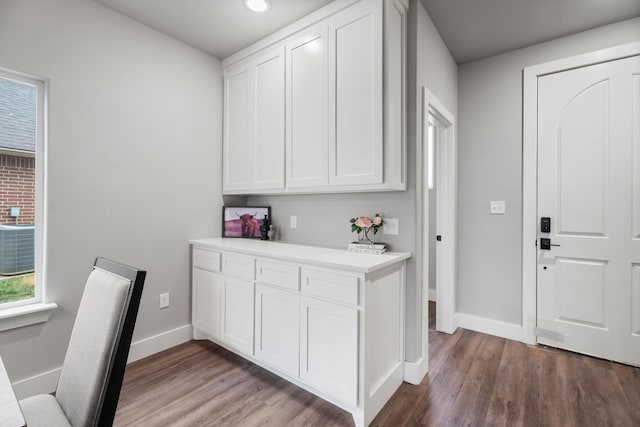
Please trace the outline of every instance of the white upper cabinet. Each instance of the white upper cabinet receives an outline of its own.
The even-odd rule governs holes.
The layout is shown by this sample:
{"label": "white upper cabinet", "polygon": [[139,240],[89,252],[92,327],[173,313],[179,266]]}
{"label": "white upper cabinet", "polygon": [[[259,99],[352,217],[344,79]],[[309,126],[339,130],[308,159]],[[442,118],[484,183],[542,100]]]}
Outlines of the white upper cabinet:
{"label": "white upper cabinet", "polygon": [[287,188],[303,187],[315,187],[328,185],[328,129],[327,124],[328,106],[327,102],[328,92],[327,25],[321,24],[294,37],[286,43],[286,108],[287,134],[286,138],[287,178]]}
{"label": "white upper cabinet", "polygon": [[224,177],[223,190],[249,192],[256,189],[276,190],[284,188],[285,104],[285,63],[284,48],[281,47],[262,54],[238,66],[225,70],[225,121],[224,144]]}
{"label": "white upper cabinet", "polygon": [[224,112],[225,116],[224,125],[224,164],[223,169],[224,175],[223,190],[237,190],[250,189],[252,184],[250,161],[251,152],[250,141],[251,129],[249,103],[250,103],[249,94],[250,72],[249,67],[239,67],[225,71],[224,82]]}
{"label": "white upper cabinet", "polygon": [[382,73],[383,69],[382,2],[367,2],[358,3],[329,19],[329,39],[330,95],[329,99],[330,111],[330,160],[329,164],[331,185],[382,184],[383,172],[383,126]]}
{"label": "white upper cabinet", "polygon": [[225,120],[223,169],[225,194],[266,194],[406,190],[405,112],[406,36],[406,15],[409,0],[344,0],[335,2],[222,61],[225,68]]}

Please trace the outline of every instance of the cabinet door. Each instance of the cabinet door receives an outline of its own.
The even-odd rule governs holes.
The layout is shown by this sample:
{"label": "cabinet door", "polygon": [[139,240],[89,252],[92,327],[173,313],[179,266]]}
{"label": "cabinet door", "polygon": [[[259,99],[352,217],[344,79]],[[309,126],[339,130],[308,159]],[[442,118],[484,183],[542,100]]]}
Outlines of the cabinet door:
{"label": "cabinet door", "polygon": [[254,323],[254,283],[245,280],[223,277],[222,298],[222,308],[221,313],[222,317],[221,332],[221,341],[248,355],[253,355]]}
{"label": "cabinet door", "polygon": [[343,306],[302,296],[300,300],[301,319],[300,350],[300,378],[313,387],[350,405],[356,405],[358,398],[357,394],[358,382],[358,314],[357,309]]}
{"label": "cabinet door", "polygon": [[192,289],[193,295],[193,302],[192,321],[194,328],[213,339],[220,339],[221,305],[221,292],[223,282],[221,276],[214,273],[196,268],[193,268],[193,285]]}
{"label": "cabinet door", "polygon": [[383,182],[383,83],[382,79],[383,61],[382,2],[364,0],[329,19],[329,66],[330,72],[329,97],[329,131],[330,150],[329,163],[330,185],[343,185],[374,184]]}
{"label": "cabinet door", "polygon": [[299,366],[299,297],[297,293],[268,287],[257,284],[256,289],[256,340],[255,357],[260,360],[293,376],[298,376]]}
{"label": "cabinet door", "polygon": [[252,152],[251,141],[253,123],[251,119],[250,108],[251,98],[250,94],[251,70],[249,66],[245,65],[225,70],[224,83],[224,135],[223,148],[224,154],[223,159],[223,191],[249,189],[252,180],[251,167]]}
{"label": "cabinet door", "polygon": [[253,168],[253,189],[284,189],[285,127],[285,65],[284,46],[270,52],[258,59],[253,66],[254,75],[253,106],[253,116],[254,122],[252,138],[253,150],[253,159],[251,163]]}
{"label": "cabinet door", "polygon": [[223,190],[229,192],[238,192],[249,193],[253,190],[284,188],[285,110],[285,65],[284,46],[267,52],[248,61],[225,70],[224,100],[224,137]]}
{"label": "cabinet door", "polygon": [[327,50],[327,25],[321,24],[287,42],[286,46],[287,62],[286,70],[287,122],[287,187],[292,188],[322,186],[328,185],[328,130],[327,117],[328,73]]}

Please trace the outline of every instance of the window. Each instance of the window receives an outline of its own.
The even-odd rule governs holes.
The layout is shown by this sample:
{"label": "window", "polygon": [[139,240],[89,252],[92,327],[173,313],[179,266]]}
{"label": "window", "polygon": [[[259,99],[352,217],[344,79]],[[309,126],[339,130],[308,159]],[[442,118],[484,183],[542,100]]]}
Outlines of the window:
{"label": "window", "polygon": [[44,154],[45,128],[45,85],[43,81],[0,68],[0,311],[26,305],[43,303],[43,278],[44,196],[45,158]]}

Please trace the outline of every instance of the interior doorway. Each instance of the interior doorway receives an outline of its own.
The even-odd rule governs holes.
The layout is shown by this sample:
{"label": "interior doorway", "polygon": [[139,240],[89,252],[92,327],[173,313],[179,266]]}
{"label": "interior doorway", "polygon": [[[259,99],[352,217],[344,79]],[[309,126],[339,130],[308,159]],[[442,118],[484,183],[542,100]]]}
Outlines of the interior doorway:
{"label": "interior doorway", "polygon": [[[438,308],[436,316],[436,330],[452,334],[457,328],[455,320],[456,283],[455,279],[456,271],[456,182],[457,168],[455,134],[455,118],[427,88],[423,88],[423,146],[422,155],[423,175],[422,188],[423,200],[422,221],[424,225],[422,245],[423,249],[423,294],[427,308],[429,299],[435,300]],[[428,322],[423,329],[428,331]]]}

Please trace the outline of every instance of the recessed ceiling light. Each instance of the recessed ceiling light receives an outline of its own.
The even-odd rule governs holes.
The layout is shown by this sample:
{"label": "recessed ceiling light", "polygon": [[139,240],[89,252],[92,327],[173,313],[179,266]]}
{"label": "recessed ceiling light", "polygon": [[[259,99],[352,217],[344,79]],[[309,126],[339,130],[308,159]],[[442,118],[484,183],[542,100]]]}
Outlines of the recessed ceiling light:
{"label": "recessed ceiling light", "polygon": [[244,0],[244,3],[246,7],[252,11],[260,13],[262,12],[266,12],[270,8],[270,4],[268,0]]}

